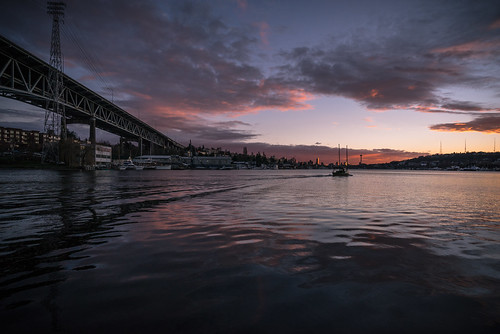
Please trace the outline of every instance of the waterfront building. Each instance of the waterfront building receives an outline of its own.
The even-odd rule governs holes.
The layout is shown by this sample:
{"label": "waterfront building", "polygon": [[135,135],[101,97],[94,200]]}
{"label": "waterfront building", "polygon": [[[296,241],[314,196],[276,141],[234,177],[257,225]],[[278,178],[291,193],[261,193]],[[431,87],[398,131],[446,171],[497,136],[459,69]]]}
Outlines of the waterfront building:
{"label": "waterfront building", "polygon": [[45,142],[58,142],[60,141],[60,137],[59,135],[43,133],[41,133],[39,134],[40,138],[40,144],[42,144]]}
{"label": "waterfront building", "polygon": [[190,167],[190,161],[191,157],[181,157],[177,155],[141,155],[133,158],[133,163],[137,165],[151,166],[155,166],[156,169],[184,169]]}
{"label": "waterfront building", "polygon": [[170,155],[142,155],[134,158],[133,159],[133,163],[135,164],[156,163],[162,165],[171,164],[175,161],[175,156],[174,158]]}
{"label": "waterfront building", "polygon": [[200,156],[195,156],[191,158],[191,164],[193,168],[204,169],[210,169],[230,168],[232,160],[230,156],[218,156],[214,157]]}
{"label": "waterfront building", "polygon": [[112,149],[110,146],[100,145],[99,144],[95,146],[95,160],[96,166],[101,167],[110,167],[112,162]]}
{"label": "waterfront building", "polygon": [[9,151],[18,150],[22,148],[38,148],[42,144],[44,139],[38,131],[28,130],[24,130],[16,128],[12,128],[0,127],[0,146],[2,149],[2,151]]}

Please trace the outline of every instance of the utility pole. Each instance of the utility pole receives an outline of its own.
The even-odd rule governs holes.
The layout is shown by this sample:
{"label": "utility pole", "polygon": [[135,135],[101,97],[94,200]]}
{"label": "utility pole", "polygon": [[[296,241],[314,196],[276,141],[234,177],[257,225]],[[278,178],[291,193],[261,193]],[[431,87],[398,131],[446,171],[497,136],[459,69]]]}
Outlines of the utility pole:
{"label": "utility pole", "polygon": [[66,4],[62,2],[47,1],[47,14],[52,15],[52,29],[50,55],[50,69],[48,75],[48,98],[46,104],[44,131],[47,136],[43,143],[42,162],[59,162],[59,152],[58,148],[59,144],[56,139],[59,134],[61,141],[66,141],[67,133],[65,111],[61,98],[64,89],[63,78],[63,64],[60,40],[60,23],[63,22],[64,15],[64,11]]}

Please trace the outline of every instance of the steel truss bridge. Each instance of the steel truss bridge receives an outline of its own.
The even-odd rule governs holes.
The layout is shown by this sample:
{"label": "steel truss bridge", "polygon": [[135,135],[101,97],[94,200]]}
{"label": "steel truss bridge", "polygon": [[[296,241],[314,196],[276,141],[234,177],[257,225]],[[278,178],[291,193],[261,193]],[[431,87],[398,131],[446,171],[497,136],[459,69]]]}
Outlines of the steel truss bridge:
{"label": "steel truss bridge", "polygon": [[[90,124],[92,133],[93,126],[128,139],[139,142],[142,146],[142,141],[145,140],[164,148],[183,149],[183,146],[147,124],[63,73],[63,81],[64,87],[60,93],[59,102],[64,105],[67,123],[79,123]],[[47,63],[0,35],[0,96],[17,100],[45,109],[49,106],[49,110],[53,110],[52,95],[52,87],[48,78],[51,66]]]}

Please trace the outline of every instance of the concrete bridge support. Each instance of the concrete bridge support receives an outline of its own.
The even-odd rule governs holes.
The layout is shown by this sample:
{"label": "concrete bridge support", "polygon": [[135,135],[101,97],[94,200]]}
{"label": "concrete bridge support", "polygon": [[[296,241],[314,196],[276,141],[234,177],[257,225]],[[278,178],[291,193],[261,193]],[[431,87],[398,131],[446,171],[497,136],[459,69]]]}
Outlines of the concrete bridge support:
{"label": "concrete bridge support", "polygon": [[95,166],[96,162],[95,155],[96,157],[96,120],[93,116],[89,121],[90,127],[90,131],[89,135],[90,145],[89,159],[87,160],[89,165],[94,166]]}

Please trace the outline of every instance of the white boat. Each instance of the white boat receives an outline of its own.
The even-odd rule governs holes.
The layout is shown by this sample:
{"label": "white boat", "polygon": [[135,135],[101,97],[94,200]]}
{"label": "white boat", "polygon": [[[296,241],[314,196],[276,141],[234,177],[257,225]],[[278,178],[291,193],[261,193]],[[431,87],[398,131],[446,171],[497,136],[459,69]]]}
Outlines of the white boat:
{"label": "white boat", "polygon": [[130,158],[126,160],[120,165],[119,166],[119,170],[141,170],[145,167],[141,166],[135,165]]}

